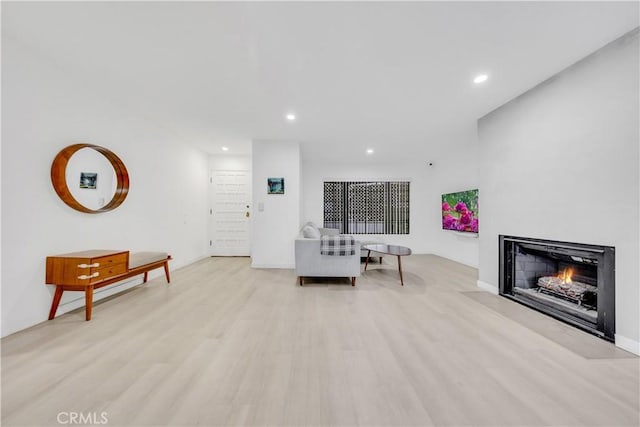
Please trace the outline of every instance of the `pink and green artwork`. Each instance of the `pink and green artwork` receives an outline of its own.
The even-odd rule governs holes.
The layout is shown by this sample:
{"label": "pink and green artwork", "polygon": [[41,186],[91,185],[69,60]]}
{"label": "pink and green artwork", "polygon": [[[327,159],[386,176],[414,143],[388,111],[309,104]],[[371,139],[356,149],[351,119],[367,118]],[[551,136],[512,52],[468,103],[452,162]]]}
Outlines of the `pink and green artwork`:
{"label": "pink and green artwork", "polygon": [[479,224],[478,219],[478,189],[446,194],[442,194],[442,227],[446,230],[453,230],[463,232],[477,233]]}

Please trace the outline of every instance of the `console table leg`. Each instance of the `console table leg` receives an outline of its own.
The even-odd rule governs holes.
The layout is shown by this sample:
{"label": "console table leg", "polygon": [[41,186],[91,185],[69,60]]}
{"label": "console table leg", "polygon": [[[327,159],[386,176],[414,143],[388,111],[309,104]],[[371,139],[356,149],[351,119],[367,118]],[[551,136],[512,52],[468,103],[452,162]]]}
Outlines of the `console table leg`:
{"label": "console table leg", "polygon": [[93,286],[87,286],[85,291],[86,313],[86,321],[92,320],[91,319],[92,310],[93,294]]}
{"label": "console table leg", "polygon": [[398,256],[398,264],[399,272],[401,283],[402,287],[403,285],[403,279],[401,265],[401,258],[402,257]]}
{"label": "console table leg", "polygon": [[53,299],[48,319],[50,320],[54,319],[56,312],[62,296],[63,292],[63,287],[57,284]]}
{"label": "console table leg", "polygon": [[148,272],[145,272],[143,278],[143,283],[146,283],[148,279]]}

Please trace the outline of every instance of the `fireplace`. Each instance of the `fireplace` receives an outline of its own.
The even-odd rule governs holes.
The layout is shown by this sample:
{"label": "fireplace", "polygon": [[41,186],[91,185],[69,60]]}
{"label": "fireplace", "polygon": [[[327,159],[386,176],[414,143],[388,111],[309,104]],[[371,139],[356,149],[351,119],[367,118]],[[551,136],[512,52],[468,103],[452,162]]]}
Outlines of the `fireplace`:
{"label": "fireplace", "polygon": [[610,341],[614,341],[615,327],[615,251],[612,247],[499,235],[499,256],[500,264],[499,291],[501,295],[544,313]]}

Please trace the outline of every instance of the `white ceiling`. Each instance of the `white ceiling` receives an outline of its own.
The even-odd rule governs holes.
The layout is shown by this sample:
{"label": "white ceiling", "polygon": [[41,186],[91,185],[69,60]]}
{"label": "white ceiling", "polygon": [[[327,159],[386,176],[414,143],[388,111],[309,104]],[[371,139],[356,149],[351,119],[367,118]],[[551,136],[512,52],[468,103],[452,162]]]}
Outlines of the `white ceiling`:
{"label": "white ceiling", "polygon": [[[123,97],[148,117],[209,152],[219,154],[221,145],[230,146],[229,154],[249,153],[251,139],[300,141],[304,157],[336,157],[336,153],[354,160],[365,158],[365,148],[374,148],[379,159],[409,158],[413,153],[432,154],[432,160],[467,136],[478,118],[639,25],[638,3],[588,2],[424,2],[396,3],[282,2],[276,3],[140,2],[2,3],[2,33],[44,54],[64,68],[77,71],[114,96]],[[490,80],[480,87],[470,82],[478,72],[489,72]],[[284,113],[294,111],[299,118],[294,124],[284,121]]]}

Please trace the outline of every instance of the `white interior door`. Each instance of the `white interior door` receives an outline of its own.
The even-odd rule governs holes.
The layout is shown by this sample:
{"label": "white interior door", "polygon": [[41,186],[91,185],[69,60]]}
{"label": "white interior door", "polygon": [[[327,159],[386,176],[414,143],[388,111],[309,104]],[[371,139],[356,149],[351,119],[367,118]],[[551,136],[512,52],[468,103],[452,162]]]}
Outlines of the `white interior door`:
{"label": "white interior door", "polygon": [[250,251],[251,182],[249,170],[215,170],[211,172],[210,187],[210,256],[250,256]]}

